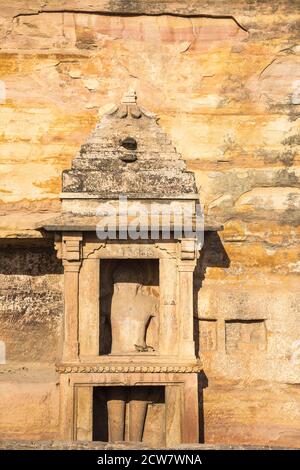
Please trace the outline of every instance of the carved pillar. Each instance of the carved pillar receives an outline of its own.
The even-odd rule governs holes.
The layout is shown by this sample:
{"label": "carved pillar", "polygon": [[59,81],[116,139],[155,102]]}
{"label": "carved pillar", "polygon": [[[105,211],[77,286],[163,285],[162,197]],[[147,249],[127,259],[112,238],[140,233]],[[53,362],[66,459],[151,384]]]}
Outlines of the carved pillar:
{"label": "carved pillar", "polygon": [[178,337],[179,339],[178,330],[178,321],[176,304],[177,280],[177,266],[176,259],[170,258],[163,258],[159,261],[160,309],[160,338],[159,349],[161,354],[166,355],[176,355],[178,352]]}
{"label": "carved pillar", "polygon": [[181,246],[180,259],[178,262],[178,267],[179,277],[178,281],[179,293],[179,306],[178,306],[180,318],[180,354],[186,356],[195,357],[195,347],[193,335],[193,273],[196,265],[195,246],[195,240],[186,239],[181,241]]}
{"label": "carved pillar", "polygon": [[66,374],[60,374],[60,385],[59,389],[60,395],[60,404],[59,408],[60,422],[60,439],[63,440],[70,441],[74,439],[73,430],[73,422],[74,418],[73,413],[74,413],[73,392],[73,388],[70,384],[70,377]]}
{"label": "carved pillar", "polygon": [[63,361],[75,361],[78,359],[79,351],[78,325],[79,307],[79,272],[81,264],[81,245],[82,235],[74,234],[63,235],[63,248],[62,252],[64,271],[64,328],[63,351]]}
{"label": "carved pillar", "polygon": [[76,418],[77,416],[76,425],[76,440],[89,441],[93,440],[93,386],[78,386],[77,389],[77,409]]}
{"label": "carved pillar", "polygon": [[166,414],[165,412],[166,420],[166,446],[169,447],[179,445],[182,441],[182,428],[181,418],[182,412],[182,396],[181,385],[171,385],[165,386],[165,400]]}
{"label": "carved pillar", "polygon": [[184,388],[184,409],[182,427],[182,443],[199,443],[199,425],[198,390],[198,378],[197,374],[193,373],[191,374],[186,374]]}
{"label": "carved pillar", "polygon": [[79,292],[79,317],[80,321],[79,328],[80,356],[99,356],[99,337],[100,333],[99,324],[99,311],[100,307],[99,303],[100,291],[100,260],[95,258],[87,259],[83,260],[79,278],[80,279]]}
{"label": "carved pillar", "polygon": [[124,441],[125,425],[126,398],[126,392],[123,387],[113,387],[108,396],[107,405],[108,416],[109,438],[109,442]]}

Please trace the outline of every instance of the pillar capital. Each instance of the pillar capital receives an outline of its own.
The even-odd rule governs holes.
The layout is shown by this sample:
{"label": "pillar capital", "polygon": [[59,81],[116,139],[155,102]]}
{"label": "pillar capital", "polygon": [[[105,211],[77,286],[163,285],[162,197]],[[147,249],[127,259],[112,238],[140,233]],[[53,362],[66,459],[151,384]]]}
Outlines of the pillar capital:
{"label": "pillar capital", "polygon": [[194,238],[182,238],[184,239],[180,239],[179,248],[179,256],[180,260],[190,261],[194,260],[198,257],[196,256],[197,250],[196,239]]}
{"label": "pillar capital", "polygon": [[83,237],[81,232],[68,232],[62,234],[62,257],[64,261],[64,266],[66,261],[80,261],[82,258],[82,243]]}
{"label": "pillar capital", "polygon": [[179,260],[178,263],[178,271],[181,272],[193,272],[195,268],[196,264],[196,260],[192,260],[188,261]]}
{"label": "pillar capital", "polygon": [[64,258],[63,262],[64,270],[65,274],[67,272],[76,272],[78,273],[80,269],[81,265],[81,261],[73,261],[65,260]]}

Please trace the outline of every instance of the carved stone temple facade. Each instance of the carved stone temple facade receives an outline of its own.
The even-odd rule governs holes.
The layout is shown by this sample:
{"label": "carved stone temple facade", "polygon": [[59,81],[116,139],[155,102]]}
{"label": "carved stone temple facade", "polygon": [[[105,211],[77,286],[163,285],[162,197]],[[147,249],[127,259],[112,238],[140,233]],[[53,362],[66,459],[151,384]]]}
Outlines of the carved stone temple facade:
{"label": "carved stone temple facade", "polygon": [[[168,445],[199,442],[199,375],[201,367],[194,340],[193,299],[193,275],[199,253],[199,241],[194,230],[187,239],[184,230],[176,236],[176,214],[190,206],[191,221],[195,225],[196,207],[198,197],[193,173],[187,171],[183,161],[157,123],[156,117],[138,105],[135,92],[127,92],[119,106],[115,106],[102,118],[73,161],[71,169],[63,172],[62,212],[60,216],[45,223],[44,230],[55,233],[57,255],[62,261],[64,272],[64,321],[61,359],[58,364],[60,395],[60,422],[61,438],[68,440],[146,441],[156,445]],[[156,235],[153,239],[151,229],[142,237],[130,238],[130,212],[127,220],[119,201],[119,195],[128,198],[127,205],[143,206],[150,218],[150,206],[155,204],[157,218]],[[115,209],[113,224],[115,239],[97,237],[97,216],[108,203]],[[165,209],[171,209],[169,233],[163,235]],[[138,212],[137,224],[140,236],[145,229],[146,218]]]}
{"label": "carved stone temple facade", "polygon": [[[139,446],[161,445],[198,440],[205,445],[261,445],[300,447],[300,260],[299,253],[300,225],[299,110],[300,91],[299,0],[138,0],[12,0],[0,4],[0,448],[8,440],[28,441],[40,446],[40,441],[78,446],[79,439],[95,440],[87,446],[113,446],[109,440],[141,441]],[[178,209],[190,210],[194,227],[199,199],[204,216],[204,237],[178,231]],[[123,217],[126,210],[140,209],[140,234],[145,235],[151,208],[173,213],[169,235],[165,217],[156,217],[154,234],[133,237],[137,225],[132,211],[127,226]],[[106,219],[112,238],[102,237],[101,213]]]}

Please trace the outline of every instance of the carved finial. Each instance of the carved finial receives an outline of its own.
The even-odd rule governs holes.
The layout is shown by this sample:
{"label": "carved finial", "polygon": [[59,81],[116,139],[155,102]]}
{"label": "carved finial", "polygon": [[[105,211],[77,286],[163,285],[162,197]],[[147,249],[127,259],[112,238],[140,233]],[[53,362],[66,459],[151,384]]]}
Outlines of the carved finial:
{"label": "carved finial", "polygon": [[156,118],[156,114],[150,112],[141,106],[137,105],[137,97],[136,93],[134,89],[129,89],[123,96],[119,105],[114,105],[104,114],[109,115],[115,115],[121,119],[126,118],[131,116],[136,119],[138,119],[143,115],[149,118]]}
{"label": "carved finial", "polygon": [[118,117],[122,118],[126,118],[129,114],[130,116],[137,119],[142,116],[142,112],[141,111],[137,105],[137,99],[135,90],[131,89],[124,94],[124,95],[122,99],[121,104],[118,111]]}
{"label": "carved finial", "polygon": [[129,89],[123,96],[121,103],[124,104],[136,104],[137,98],[136,93],[134,89]]}

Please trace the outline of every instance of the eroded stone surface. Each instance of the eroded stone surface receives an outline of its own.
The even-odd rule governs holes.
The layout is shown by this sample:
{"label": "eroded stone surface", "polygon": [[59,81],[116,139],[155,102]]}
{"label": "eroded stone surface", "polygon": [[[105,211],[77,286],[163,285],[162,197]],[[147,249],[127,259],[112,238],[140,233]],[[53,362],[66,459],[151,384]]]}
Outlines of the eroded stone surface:
{"label": "eroded stone surface", "polygon": [[55,361],[58,355],[59,340],[61,325],[61,317],[63,309],[62,280],[62,268],[51,246],[30,244],[31,246],[11,244],[1,246],[0,276],[1,282],[0,297],[1,301],[0,306],[1,318],[0,337],[6,346],[6,360],[9,364],[13,363],[44,362]]}

